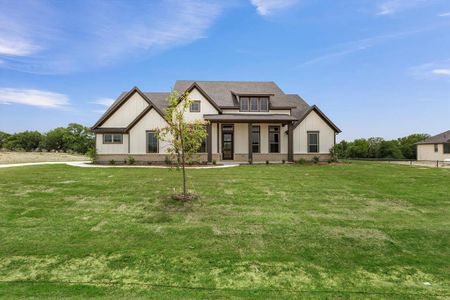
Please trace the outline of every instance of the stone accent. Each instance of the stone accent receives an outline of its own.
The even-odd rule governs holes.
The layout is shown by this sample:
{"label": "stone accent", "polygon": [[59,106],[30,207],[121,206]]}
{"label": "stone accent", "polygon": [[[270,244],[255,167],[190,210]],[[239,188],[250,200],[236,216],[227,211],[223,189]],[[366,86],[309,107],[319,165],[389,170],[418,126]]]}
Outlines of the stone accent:
{"label": "stone accent", "polygon": [[[149,154],[98,154],[96,159],[97,163],[104,164],[109,164],[112,159],[118,164],[123,164],[127,161],[129,157],[133,157],[135,159],[135,163],[139,164],[156,163],[165,163],[167,157],[174,162],[176,161],[176,157],[168,154],[147,153]],[[206,163],[207,161],[207,153],[198,154],[194,155],[192,160],[195,162]]]}
{"label": "stone accent", "polygon": [[306,160],[307,161],[312,161],[315,156],[319,157],[319,161],[327,161],[331,158],[330,154],[318,154],[320,153],[314,154],[309,153],[307,154],[294,154],[294,161],[296,161],[302,158]]}

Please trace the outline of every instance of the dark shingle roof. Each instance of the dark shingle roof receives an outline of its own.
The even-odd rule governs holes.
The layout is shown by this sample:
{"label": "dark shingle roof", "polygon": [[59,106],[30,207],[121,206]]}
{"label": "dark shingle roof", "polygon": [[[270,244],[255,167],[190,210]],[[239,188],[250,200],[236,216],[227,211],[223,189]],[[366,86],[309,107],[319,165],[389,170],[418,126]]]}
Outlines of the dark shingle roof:
{"label": "dark shingle roof", "polygon": [[174,89],[178,91],[183,92],[195,83],[197,83],[200,88],[220,107],[237,107],[238,105],[235,95],[245,94],[258,95],[271,95],[271,103],[272,107],[284,107],[289,106],[289,102],[283,91],[273,82],[226,81],[205,81],[183,80],[177,80],[175,84]]}
{"label": "dark shingle roof", "polygon": [[447,131],[434,136],[428,138],[422,141],[415,143],[418,144],[435,144],[446,143],[450,143],[450,130]]}
{"label": "dark shingle roof", "polygon": [[[328,122],[337,132],[341,132],[317,107],[308,105],[300,96],[292,94],[285,94],[273,81],[263,82],[241,81],[206,81],[184,80],[177,80],[173,89],[180,92],[184,92],[196,85],[200,91],[205,94],[209,101],[221,112],[221,108],[239,108],[237,96],[242,95],[270,95],[270,109],[291,109],[293,115],[290,118],[297,120],[294,125],[295,128],[312,110],[316,110],[326,122]],[[170,94],[169,92],[142,92],[136,87],[129,92],[123,92],[92,128],[98,127],[103,122],[121,105],[125,98],[131,95],[133,91],[137,91],[143,94],[149,104],[153,104],[158,111],[162,114],[168,105],[167,98]],[[269,117],[270,115],[263,115]]]}

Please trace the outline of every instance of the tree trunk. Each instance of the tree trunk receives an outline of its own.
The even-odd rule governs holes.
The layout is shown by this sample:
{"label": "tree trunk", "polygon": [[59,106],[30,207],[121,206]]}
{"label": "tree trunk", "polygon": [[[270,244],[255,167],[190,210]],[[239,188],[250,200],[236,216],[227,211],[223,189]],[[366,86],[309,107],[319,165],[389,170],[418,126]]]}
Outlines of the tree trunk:
{"label": "tree trunk", "polygon": [[184,149],[185,151],[184,142],[184,137],[182,131],[183,130],[180,130],[181,146],[181,159],[182,169],[182,173],[183,179],[182,177],[183,182],[182,186],[183,190],[183,196],[185,199],[187,195],[186,190],[186,182],[185,163],[185,154]]}

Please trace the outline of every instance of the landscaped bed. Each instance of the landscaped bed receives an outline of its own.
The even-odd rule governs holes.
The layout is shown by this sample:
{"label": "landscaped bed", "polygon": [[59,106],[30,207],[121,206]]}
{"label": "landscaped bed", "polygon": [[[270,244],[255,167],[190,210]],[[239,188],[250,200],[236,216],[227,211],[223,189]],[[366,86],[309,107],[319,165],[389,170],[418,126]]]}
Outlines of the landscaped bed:
{"label": "landscaped bed", "polygon": [[187,298],[373,298],[420,299],[449,297],[450,226],[450,169],[423,169],[407,166],[356,162],[348,165],[248,165],[235,168],[188,170],[188,183],[201,198],[186,202],[171,200],[171,196],[180,186],[180,172],[168,169],[120,168],[80,168],[63,165],[53,165],[0,169],[0,298],[36,297],[40,298],[87,297],[94,296],[106,298],[152,297],[160,299]]}

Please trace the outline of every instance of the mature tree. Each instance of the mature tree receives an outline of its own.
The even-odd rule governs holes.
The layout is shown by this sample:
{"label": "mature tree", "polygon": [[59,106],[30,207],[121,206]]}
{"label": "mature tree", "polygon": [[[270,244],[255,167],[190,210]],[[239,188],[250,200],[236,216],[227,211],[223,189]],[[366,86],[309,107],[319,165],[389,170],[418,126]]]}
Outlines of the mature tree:
{"label": "mature tree", "polygon": [[39,149],[43,137],[42,134],[37,131],[26,131],[24,132],[16,133],[7,138],[6,142],[4,144],[4,148],[11,150],[19,150],[30,151]]}
{"label": "mature tree", "polygon": [[404,157],[404,158],[411,159],[416,159],[417,155],[417,149],[415,143],[416,143],[425,139],[429,137],[429,135],[427,134],[411,134],[411,135],[401,138],[397,139],[400,145],[400,149]]}
{"label": "mature tree", "polygon": [[398,142],[394,140],[390,141],[385,141],[381,142],[379,150],[379,156],[382,158],[398,159],[402,159],[403,157],[402,153],[399,146]]}
{"label": "mature tree", "polygon": [[67,144],[65,140],[65,136],[67,133],[67,129],[62,127],[59,127],[54,129],[47,132],[42,141],[41,147],[44,149],[48,150],[63,151],[67,151]]}
{"label": "mature tree", "polygon": [[64,139],[68,146],[68,150],[75,152],[84,154],[88,152],[89,149],[95,147],[95,143],[94,136],[90,129],[79,124],[74,123],[70,123],[67,128],[67,131],[65,135]]}
{"label": "mature tree", "polygon": [[385,140],[384,139],[380,137],[372,137],[367,139],[368,147],[368,157],[371,158],[376,158],[380,157],[379,151],[381,143]]}
{"label": "mature tree", "polygon": [[206,122],[200,120],[194,121],[187,121],[185,118],[185,112],[188,111],[192,102],[189,98],[187,93],[181,94],[174,90],[171,93],[167,99],[168,103],[168,107],[165,112],[165,116],[168,126],[159,130],[158,131],[158,138],[168,143],[168,151],[174,156],[176,156],[177,168],[181,167],[182,173],[182,195],[181,199],[186,200],[192,196],[187,193],[186,182],[186,171],[185,167],[187,162],[191,160],[193,156],[199,149],[203,141],[207,136],[207,133],[205,128]]}
{"label": "mature tree", "polygon": [[348,149],[348,154],[349,158],[366,158],[368,157],[368,153],[369,145],[366,139],[361,138],[363,139],[357,139],[352,142]]}
{"label": "mature tree", "polygon": [[70,151],[83,154],[87,153],[89,149],[96,147],[94,137],[90,129],[79,124],[74,123],[70,123],[66,128],[60,127],[54,129],[46,133],[43,139],[42,144],[42,148],[49,150],[63,151],[65,152]]}
{"label": "mature tree", "polygon": [[1,150],[4,146],[4,144],[11,135],[7,133],[0,131],[0,148]]}

